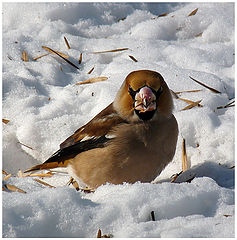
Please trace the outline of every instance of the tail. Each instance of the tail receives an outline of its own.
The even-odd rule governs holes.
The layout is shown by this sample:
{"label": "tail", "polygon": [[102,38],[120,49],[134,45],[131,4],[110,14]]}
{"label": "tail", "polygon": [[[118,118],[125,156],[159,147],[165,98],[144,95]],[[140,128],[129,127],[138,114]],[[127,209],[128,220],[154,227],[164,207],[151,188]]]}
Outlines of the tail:
{"label": "tail", "polygon": [[51,169],[59,167],[67,167],[68,161],[63,161],[65,162],[49,162],[49,163],[47,162],[34,166],[31,168],[24,171],[24,173],[26,173],[36,171]]}
{"label": "tail", "polygon": [[34,166],[31,168],[24,171],[24,173],[36,171],[51,169],[59,167],[67,167],[69,160],[70,160],[75,156],[73,155],[68,153],[68,150],[65,151],[65,149],[60,149],[51,156],[48,160],[41,164]]}

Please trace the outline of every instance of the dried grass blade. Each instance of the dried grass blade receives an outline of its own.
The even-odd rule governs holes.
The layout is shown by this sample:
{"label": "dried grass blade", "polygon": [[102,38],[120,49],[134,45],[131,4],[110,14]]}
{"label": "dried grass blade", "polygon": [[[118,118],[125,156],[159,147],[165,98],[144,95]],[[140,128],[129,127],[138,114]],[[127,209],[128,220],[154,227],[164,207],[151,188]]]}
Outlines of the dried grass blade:
{"label": "dried grass blade", "polygon": [[27,52],[24,50],[23,49],[22,56],[22,60],[26,62],[30,61],[29,60]]}
{"label": "dried grass blade", "polygon": [[51,172],[47,172],[47,173],[32,174],[24,175],[22,176],[25,177],[51,177],[55,174]]}
{"label": "dried grass blade", "polygon": [[26,195],[26,192],[19,188],[13,185],[8,184],[4,184],[4,188],[5,186],[8,190],[16,192],[25,193]]}
{"label": "dried grass blade", "polygon": [[212,91],[212,92],[220,94],[220,93],[222,93],[217,90],[206,85],[199,81],[195,79],[190,76],[189,76],[192,80],[201,85]]}
{"label": "dried grass blade", "polygon": [[172,90],[170,90],[173,96],[177,99],[179,99],[179,97],[176,92],[175,92]]}
{"label": "dried grass blade", "polygon": [[158,15],[158,17],[163,17],[168,15],[170,13],[166,13]]}
{"label": "dried grass blade", "polygon": [[95,67],[94,65],[91,70],[90,68],[90,72],[89,70],[88,74],[91,74]]}
{"label": "dried grass blade", "polygon": [[49,184],[36,178],[32,180],[34,180],[35,181],[42,184],[51,188],[56,188],[56,187]]}
{"label": "dried grass blade", "polygon": [[182,170],[183,172],[187,170],[188,169],[187,162],[187,158],[186,147],[185,140],[183,137],[182,150]]}
{"label": "dried grass blade", "polygon": [[134,57],[130,55],[129,56],[134,62],[138,62],[138,60]]}
{"label": "dried grass blade", "polygon": [[74,85],[79,85],[93,83],[107,80],[109,78],[105,77],[93,77],[95,78],[91,78],[87,80],[77,83]]}
{"label": "dried grass blade", "polygon": [[217,109],[228,108],[229,107],[233,107],[236,105],[232,104],[236,101],[235,100],[231,102],[226,105],[217,107]]}
{"label": "dried grass blade", "polygon": [[82,53],[80,53],[80,55],[78,63],[81,64],[82,62]]}
{"label": "dried grass blade", "polygon": [[[182,109],[181,111],[187,110],[199,105],[200,105],[199,103],[203,100],[198,100],[200,101],[194,102],[191,104]],[[202,106],[203,105],[201,105],[201,106]]]}
{"label": "dried grass blade", "polygon": [[80,190],[79,185],[76,180],[73,179],[72,181],[72,185],[78,192]]}
{"label": "dried grass blade", "polygon": [[203,32],[200,33],[194,36],[197,37],[202,37]]}
{"label": "dried grass blade", "polygon": [[2,122],[6,124],[8,124],[10,121],[11,120],[3,119],[2,118]]}
{"label": "dried grass blade", "polygon": [[2,169],[2,174],[7,175],[9,175],[6,171]]}
{"label": "dried grass blade", "polygon": [[79,69],[77,66],[67,59],[61,55],[61,52],[59,55],[59,52],[57,52],[47,47],[43,46],[41,47],[48,51],[57,55],[67,62],[68,63],[77,69]]}
{"label": "dried grass blade", "polygon": [[198,8],[197,8],[191,12],[188,16],[192,16],[196,14],[198,10]]}
{"label": "dried grass blade", "polygon": [[51,53],[46,53],[48,54],[44,54],[40,56],[33,59],[35,61],[41,58],[50,54]]}
{"label": "dried grass blade", "polygon": [[70,46],[68,41],[66,37],[64,35],[64,38],[67,48],[70,49]]}
{"label": "dried grass blade", "polygon": [[[189,104],[197,104],[195,103],[197,102],[193,101],[187,99],[181,98],[177,98],[180,100],[185,102]],[[203,107],[203,105],[199,104],[198,105],[199,107]],[[201,100],[200,101],[201,103]]]}
{"label": "dried grass blade", "polygon": [[2,179],[5,181],[7,181],[12,175],[13,174],[9,174]]}
{"label": "dried grass blade", "polygon": [[33,148],[29,146],[18,141],[18,143],[32,150],[35,150]]}
{"label": "dried grass blade", "polygon": [[42,46],[42,48],[49,52],[53,54],[55,54],[63,58],[69,58],[69,56],[65,54],[58,51],[56,51],[48,47],[44,46]]}
{"label": "dried grass blade", "polygon": [[97,238],[101,238],[102,236],[101,229],[99,229],[97,233]]}
{"label": "dried grass blade", "polygon": [[151,217],[152,221],[155,221],[155,216],[154,211],[151,211]]}
{"label": "dried grass blade", "polygon": [[198,92],[202,90],[187,90],[185,91],[174,92],[177,94],[185,93],[189,93]]}
{"label": "dried grass blade", "polygon": [[177,173],[171,176],[171,183],[174,183],[176,181],[177,177],[181,175],[183,172],[182,170],[180,173]]}
{"label": "dried grass blade", "polygon": [[98,54],[107,53],[116,52],[128,50],[130,48],[120,48],[122,49],[117,49],[105,51],[91,52],[91,54]]}
{"label": "dried grass blade", "polygon": [[23,177],[23,173],[20,169],[17,174],[18,177]]}

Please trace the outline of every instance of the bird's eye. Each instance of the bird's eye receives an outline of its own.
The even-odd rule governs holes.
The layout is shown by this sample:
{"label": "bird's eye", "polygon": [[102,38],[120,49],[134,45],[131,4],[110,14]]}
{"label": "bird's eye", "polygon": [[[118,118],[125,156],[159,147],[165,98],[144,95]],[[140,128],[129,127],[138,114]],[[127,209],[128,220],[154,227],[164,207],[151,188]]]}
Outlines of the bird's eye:
{"label": "bird's eye", "polygon": [[132,89],[131,86],[129,86],[129,90],[128,91],[132,98],[135,99],[135,96],[137,92]]}
{"label": "bird's eye", "polygon": [[157,92],[156,90],[156,94],[154,95],[156,95],[156,99],[160,98],[159,97],[163,91],[162,85],[158,90]]}

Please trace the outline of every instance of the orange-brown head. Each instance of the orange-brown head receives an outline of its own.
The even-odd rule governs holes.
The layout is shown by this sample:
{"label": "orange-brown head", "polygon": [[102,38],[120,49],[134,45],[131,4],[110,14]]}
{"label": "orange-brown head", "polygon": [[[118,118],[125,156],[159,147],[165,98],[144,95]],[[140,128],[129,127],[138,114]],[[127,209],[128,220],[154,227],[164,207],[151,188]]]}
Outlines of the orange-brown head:
{"label": "orange-brown head", "polygon": [[123,118],[130,122],[143,121],[151,121],[159,118],[159,116],[167,118],[171,116],[173,107],[173,102],[171,94],[169,89],[162,76],[158,72],[147,70],[138,70],[130,73],[126,78],[116,96],[114,103],[114,107],[119,113]]}

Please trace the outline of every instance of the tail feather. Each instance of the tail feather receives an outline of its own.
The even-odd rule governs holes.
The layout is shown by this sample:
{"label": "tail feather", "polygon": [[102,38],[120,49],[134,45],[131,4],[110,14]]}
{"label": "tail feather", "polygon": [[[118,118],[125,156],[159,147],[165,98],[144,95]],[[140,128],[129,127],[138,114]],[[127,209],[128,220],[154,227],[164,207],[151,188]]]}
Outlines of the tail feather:
{"label": "tail feather", "polygon": [[32,168],[25,170],[24,173],[36,171],[51,169],[59,167],[66,167],[68,163],[68,161],[63,161],[65,162],[52,162],[46,163],[46,162],[32,167]]}

